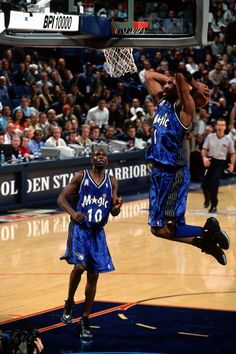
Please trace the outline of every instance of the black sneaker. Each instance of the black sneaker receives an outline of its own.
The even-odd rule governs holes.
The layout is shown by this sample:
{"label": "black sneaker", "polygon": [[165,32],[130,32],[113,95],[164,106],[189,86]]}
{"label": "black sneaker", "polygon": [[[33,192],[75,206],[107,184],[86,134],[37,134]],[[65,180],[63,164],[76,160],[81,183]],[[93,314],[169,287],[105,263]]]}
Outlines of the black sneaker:
{"label": "black sneaker", "polygon": [[225,265],[227,264],[227,260],[226,256],[220,246],[214,243],[214,241],[207,239],[202,238],[202,244],[201,251],[213,256],[221,265]]}
{"label": "black sneaker", "polygon": [[205,201],[204,204],[204,208],[208,208],[210,204],[210,202],[209,201]]}
{"label": "black sneaker", "polygon": [[211,213],[217,213],[217,208],[215,207],[211,207],[208,212]]}
{"label": "black sneaker", "polygon": [[67,300],[66,299],[65,304],[62,316],[61,317],[61,321],[66,324],[68,324],[72,323],[73,318],[72,315],[74,305],[74,301],[71,301]]}
{"label": "black sneaker", "polygon": [[221,229],[219,223],[217,219],[213,217],[209,217],[211,218],[208,218],[203,228],[205,233],[206,233],[206,237],[214,241],[219,244],[220,247],[226,250],[229,249],[230,245],[230,241],[229,237],[225,231]]}
{"label": "black sneaker", "polygon": [[93,337],[93,336],[90,330],[90,325],[88,317],[83,316],[78,323],[78,328],[80,335],[80,339],[86,341],[91,341]]}

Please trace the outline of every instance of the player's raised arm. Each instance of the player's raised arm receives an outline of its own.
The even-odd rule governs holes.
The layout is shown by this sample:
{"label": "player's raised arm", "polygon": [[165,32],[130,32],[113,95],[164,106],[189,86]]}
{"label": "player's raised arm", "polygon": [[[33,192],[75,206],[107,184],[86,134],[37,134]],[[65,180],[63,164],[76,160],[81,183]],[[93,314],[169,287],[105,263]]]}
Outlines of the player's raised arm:
{"label": "player's raised arm", "polygon": [[187,127],[191,124],[194,112],[195,112],[195,104],[190,92],[192,88],[182,73],[177,72],[175,75],[177,94],[178,92],[179,101],[177,102],[177,106],[179,106],[180,110],[180,119],[184,126]]}
{"label": "player's raised arm", "polygon": [[157,72],[155,71],[150,71],[152,70],[145,72],[145,80],[148,91],[152,98],[155,104],[158,104],[163,95],[163,87],[167,82],[169,78],[165,75]]}

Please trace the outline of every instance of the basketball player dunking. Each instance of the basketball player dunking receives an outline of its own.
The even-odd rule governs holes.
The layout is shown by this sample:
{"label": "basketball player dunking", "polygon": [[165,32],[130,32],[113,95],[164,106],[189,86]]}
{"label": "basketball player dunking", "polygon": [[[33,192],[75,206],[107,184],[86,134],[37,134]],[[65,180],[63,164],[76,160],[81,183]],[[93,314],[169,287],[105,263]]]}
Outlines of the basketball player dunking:
{"label": "basketball player dunking", "polygon": [[[99,148],[92,154],[92,168],[89,170],[79,171],[61,193],[58,198],[58,204],[63,209],[71,216],[68,235],[67,246],[65,254],[61,259],[65,259],[70,264],[75,265],[70,276],[68,296],[65,305],[61,320],[68,324],[72,322],[72,314],[74,303],[74,296],[81,279],[83,272],[87,270],[87,281],[85,291],[85,301],[83,315],[77,326],[82,340],[91,340],[92,336],[88,318],[91,311],[95,296],[98,277],[100,272],[109,272],[114,270],[114,268],[106,241],[105,233],[103,228],[107,221],[110,212],[114,216],[118,216],[122,203],[122,199],[117,195],[118,191],[118,186],[117,181],[114,176],[109,176],[105,170],[108,164],[107,155],[103,148]],[[71,197],[74,197],[74,205],[72,206],[69,201]]]}
{"label": "basketball player dunking", "polygon": [[152,142],[146,154],[146,158],[151,160],[153,164],[151,176],[149,219],[152,234],[158,237],[190,244],[199,248],[204,252],[213,256],[221,265],[226,265],[227,261],[225,254],[222,249],[229,249],[229,239],[227,235],[220,227],[218,220],[212,217],[207,219],[203,227],[188,225],[185,222],[185,216],[187,196],[190,182],[190,174],[183,151],[183,143],[185,134],[192,121],[193,116],[195,109],[195,103],[191,93],[192,90],[197,90],[199,94],[206,97],[209,96],[209,88],[205,85],[199,85],[191,76],[191,74],[183,72],[176,73],[174,77],[169,77],[154,71],[147,71],[145,76],[147,88],[157,106],[153,124]]}

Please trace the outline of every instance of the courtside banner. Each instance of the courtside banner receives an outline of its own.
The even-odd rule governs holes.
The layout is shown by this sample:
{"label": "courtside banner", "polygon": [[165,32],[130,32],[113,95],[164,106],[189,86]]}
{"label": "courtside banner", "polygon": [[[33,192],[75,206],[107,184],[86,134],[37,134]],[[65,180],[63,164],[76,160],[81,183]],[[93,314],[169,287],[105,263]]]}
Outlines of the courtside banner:
{"label": "courtside banner", "polygon": [[66,14],[42,13],[31,13],[15,11],[10,11],[10,19],[8,27],[8,30],[16,31],[29,32],[39,31],[46,32],[78,32],[79,28],[79,16],[77,15]]}
{"label": "courtside banner", "polygon": [[[0,174],[0,210],[15,209],[18,207],[24,207],[36,205],[42,205],[50,202],[54,203],[62,189],[70,182],[74,175],[79,170],[90,169],[90,158],[69,159],[54,161],[24,163],[19,165],[20,171],[15,173],[9,173]],[[148,191],[149,185],[149,177],[151,166],[149,162],[144,157],[144,152],[140,152],[135,159],[132,153],[118,154],[121,158],[114,160],[115,154],[112,155],[108,171],[109,174],[115,176],[119,184],[119,191],[121,195],[135,193],[143,193]],[[1,167],[3,170],[5,167]]]}

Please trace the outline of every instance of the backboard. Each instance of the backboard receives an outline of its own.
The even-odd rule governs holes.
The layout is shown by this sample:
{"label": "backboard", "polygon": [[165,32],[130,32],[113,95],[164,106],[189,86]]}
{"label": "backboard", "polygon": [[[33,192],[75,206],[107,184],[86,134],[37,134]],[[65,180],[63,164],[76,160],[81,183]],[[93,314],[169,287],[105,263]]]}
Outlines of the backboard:
{"label": "backboard", "polygon": [[[161,48],[184,47],[205,44],[207,43],[207,36],[209,5],[209,0],[173,0],[157,1],[125,0],[121,1],[109,0],[82,1],[72,0],[0,0],[2,11],[0,15],[0,43],[11,45],[33,47],[61,47],[68,48],[85,47],[99,49],[114,47],[157,47]],[[143,34],[120,31],[116,29],[132,28],[134,22],[147,21],[149,26]],[[95,21],[90,22],[94,17]]]}

